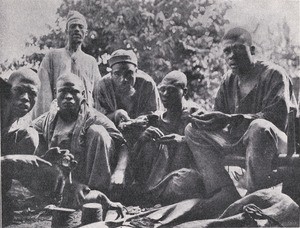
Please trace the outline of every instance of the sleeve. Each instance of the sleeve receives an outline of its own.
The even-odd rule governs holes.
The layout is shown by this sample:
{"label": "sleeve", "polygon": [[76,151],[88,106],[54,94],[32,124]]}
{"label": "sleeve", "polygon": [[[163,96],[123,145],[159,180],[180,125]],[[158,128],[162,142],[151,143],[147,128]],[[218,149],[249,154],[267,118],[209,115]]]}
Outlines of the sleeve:
{"label": "sleeve", "polygon": [[44,124],[46,117],[47,113],[46,113],[33,120],[32,123],[32,127],[37,131],[39,135],[43,134],[44,130]]}
{"label": "sleeve", "polygon": [[92,107],[95,107],[95,101],[94,94],[94,90],[97,84],[97,80],[98,82],[101,78],[101,74],[100,74],[98,66],[96,61],[93,57],[92,59],[92,88],[91,88],[92,90],[90,95],[92,104]]}
{"label": "sleeve", "polygon": [[[157,87],[154,81],[152,82],[148,82],[149,84],[148,88],[148,93],[144,93],[143,100],[143,107],[144,107],[140,115],[148,114],[153,113],[156,111],[162,110],[162,106],[160,98]],[[147,94],[146,96],[144,95]]]}
{"label": "sleeve", "polygon": [[226,90],[225,85],[225,81],[223,81],[217,93],[215,100],[214,109],[215,111],[219,111],[225,113],[229,113],[228,107],[227,109],[226,107],[226,101],[225,96],[226,96],[225,92]]}
{"label": "sleeve", "polygon": [[95,86],[93,92],[94,102],[94,106],[96,110],[106,115],[109,114],[110,111],[109,107],[106,102],[105,90],[101,89],[103,88],[104,81],[99,78],[95,81]]}
{"label": "sleeve", "polygon": [[290,87],[291,86],[289,78],[285,72],[281,72],[277,70],[273,70],[275,71],[270,72],[271,76],[268,81],[266,87],[262,105],[262,111],[258,115],[265,119],[270,121],[280,129],[284,131],[287,123],[287,119],[289,110],[293,106],[292,101],[293,94]]}
{"label": "sleeve", "polygon": [[38,117],[42,114],[48,111],[49,111],[52,100],[54,99],[52,91],[53,81],[53,76],[51,70],[51,60],[50,53],[48,53],[43,59],[39,69],[38,71],[38,75],[41,82],[41,86],[38,94],[36,104],[33,110],[33,116],[32,118],[34,119]]}
{"label": "sleeve", "polygon": [[111,137],[115,142],[118,145],[122,145],[122,144],[126,143],[126,141],[123,136],[121,132],[117,129],[115,125],[108,117],[101,113],[100,113],[95,110],[95,112],[97,112],[96,117],[95,123],[94,124],[103,126],[107,131]]}

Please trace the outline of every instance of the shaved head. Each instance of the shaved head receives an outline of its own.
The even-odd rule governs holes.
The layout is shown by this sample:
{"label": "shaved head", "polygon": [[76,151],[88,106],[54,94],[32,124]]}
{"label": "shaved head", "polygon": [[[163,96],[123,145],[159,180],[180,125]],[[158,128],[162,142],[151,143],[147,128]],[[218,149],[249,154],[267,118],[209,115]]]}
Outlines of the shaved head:
{"label": "shaved head", "polygon": [[39,90],[41,83],[38,76],[33,70],[29,69],[21,69],[11,74],[8,80],[8,83],[12,85],[13,84],[15,84],[15,82],[23,82],[30,83],[37,86]]}
{"label": "shaved head", "polygon": [[224,35],[223,40],[230,40],[237,41],[241,41],[248,44],[250,47],[252,44],[252,38],[250,33],[246,30],[242,28],[238,27],[231,29]]}
{"label": "shaved head", "polygon": [[81,92],[85,90],[84,88],[85,88],[82,80],[76,75],[72,73],[67,73],[69,74],[64,74],[60,76],[59,77],[57,80],[57,89],[58,89],[65,86],[70,86],[74,88]]}
{"label": "shaved head", "polygon": [[166,86],[170,85],[177,86],[181,87],[182,89],[186,88],[187,84],[187,78],[185,74],[180,71],[175,70],[173,71],[172,71],[165,76],[160,84],[162,86]]}

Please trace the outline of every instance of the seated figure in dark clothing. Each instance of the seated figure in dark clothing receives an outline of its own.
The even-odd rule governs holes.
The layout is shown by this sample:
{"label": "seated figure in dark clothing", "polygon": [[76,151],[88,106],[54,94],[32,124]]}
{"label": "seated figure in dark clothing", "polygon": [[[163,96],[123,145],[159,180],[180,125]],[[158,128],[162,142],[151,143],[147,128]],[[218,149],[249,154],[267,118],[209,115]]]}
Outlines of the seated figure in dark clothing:
{"label": "seated figure in dark clothing", "polygon": [[177,71],[172,71],[165,76],[158,87],[161,99],[166,111],[157,113],[158,119],[151,124],[141,135],[138,139],[133,149],[131,162],[133,170],[132,171],[134,181],[133,190],[147,201],[154,203],[174,203],[185,199],[202,197],[201,193],[201,176],[193,169],[194,165],[192,155],[186,143],[184,135],[184,130],[189,121],[190,114],[198,110],[198,106],[190,104],[183,98],[187,91],[187,79],[184,73]]}
{"label": "seated figure in dark clothing", "polygon": [[294,97],[291,88],[291,84],[287,73],[280,67],[261,61],[255,61],[253,58],[255,51],[250,33],[242,28],[235,28],[228,31],[224,37],[222,42],[225,59],[231,70],[226,74],[218,92],[215,102],[214,111],[206,114],[194,115],[193,124],[188,125],[185,131],[187,142],[194,156],[198,170],[202,173],[205,186],[207,192],[213,194],[220,191],[230,195],[233,193],[232,188],[233,184],[222,163],[222,156],[235,153],[246,157],[246,186],[248,194],[261,189],[271,187],[274,183],[270,175],[272,172],[272,161],[275,156],[280,153],[286,153],[287,145],[287,137],[285,133],[288,113],[294,105]]}

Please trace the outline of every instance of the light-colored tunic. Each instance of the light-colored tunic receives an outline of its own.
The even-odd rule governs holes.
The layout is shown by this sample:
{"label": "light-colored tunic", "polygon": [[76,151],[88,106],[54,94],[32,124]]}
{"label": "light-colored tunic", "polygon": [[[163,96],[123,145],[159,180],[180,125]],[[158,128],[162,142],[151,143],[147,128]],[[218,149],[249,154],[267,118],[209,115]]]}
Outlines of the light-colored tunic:
{"label": "light-colored tunic", "polygon": [[93,98],[92,94],[94,86],[95,80],[101,77],[96,60],[91,56],[85,53],[79,48],[75,53],[71,54],[65,46],[65,48],[50,50],[45,56],[40,66],[38,73],[41,83],[41,88],[38,94],[37,101],[33,111],[33,119],[50,110],[50,106],[52,101],[56,98],[56,86],[57,78],[64,73],[70,72],[74,74],[79,76],[83,81],[85,88],[85,96],[88,104],[92,107],[93,105]]}

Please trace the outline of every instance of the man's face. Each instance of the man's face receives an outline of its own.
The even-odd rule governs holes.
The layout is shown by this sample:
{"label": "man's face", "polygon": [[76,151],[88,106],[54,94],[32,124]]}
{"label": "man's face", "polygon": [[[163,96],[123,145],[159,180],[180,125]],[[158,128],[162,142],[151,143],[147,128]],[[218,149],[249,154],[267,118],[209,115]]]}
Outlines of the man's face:
{"label": "man's face", "polygon": [[228,39],[229,40],[225,40],[222,42],[223,46],[223,52],[225,56],[225,59],[227,63],[234,73],[243,72],[248,69],[252,62],[252,55],[254,55],[254,47],[249,45],[244,41],[240,39],[236,40],[232,40]]}
{"label": "man's face", "polygon": [[83,93],[83,89],[80,86],[70,82],[59,81],[57,87],[57,100],[59,109],[62,114],[65,113],[71,114],[73,115],[77,115],[80,109],[80,106],[82,101],[84,97]]}
{"label": "man's face", "polygon": [[112,66],[112,70],[111,75],[112,73],[112,78],[116,87],[117,92],[121,95],[128,96],[132,96],[135,92],[134,85],[136,80],[136,76],[137,68],[134,64],[128,63],[117,63]]}
{"label": "man's face", "polygon": [[171,108],[182,104],[182,98],[184,94],[184,89],[181,88],[181,87],[173,85],[161,85],[157,87],[161,98],[161,100],[165,108]]}
{"label": "man's face", "polygon": [[85,38],[86,32],[87,31],[85,27],[82,23],[78,22],[74,23],[68,23],[67,31],[66,31],[68,35],[69,42],[72,44],[81,44]]}
{"label": "man's face", "polygon": [[13,81],[11,89],[12,95],[10,103],[13,116],[22,117],[31,111],[37,99],[38,87],[38,85],[31,81],[26,79],[20,78]]}

